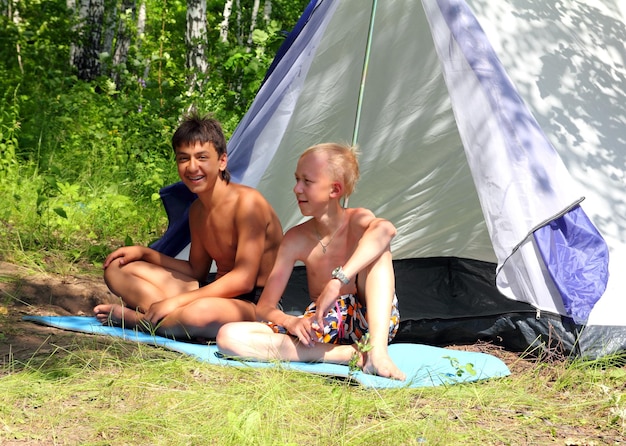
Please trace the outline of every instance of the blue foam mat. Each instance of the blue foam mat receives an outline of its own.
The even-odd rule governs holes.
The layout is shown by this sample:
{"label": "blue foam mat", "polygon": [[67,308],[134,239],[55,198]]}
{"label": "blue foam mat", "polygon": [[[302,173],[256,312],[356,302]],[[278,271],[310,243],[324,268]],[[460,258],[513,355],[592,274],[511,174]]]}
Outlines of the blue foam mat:
{"label": "blue foam mat", "polygon": [[407,381],[399,381],[366,374],[359,371],[350,373],[348,366],[328,363],[276,362],[269,363],[244,361],[223,358],[219,356],[216,346],[177,341],[131,329],[101,325],[95,317],[77,316],[24,316],[23,320],[70,331],[117,337],[128,341],[137,342],[160,347],[192,356],[202,361],[217,365],[243,367],[283,367],[287,369],[342,378],[350,378],[364,386],[373,388],[426,387],[455,384],[508,376],[510,372],[508,368],[499,358],[485,353],[461,351],[418,344],[397,343],[389,346],[389,353],[394,362],[407,376]]}

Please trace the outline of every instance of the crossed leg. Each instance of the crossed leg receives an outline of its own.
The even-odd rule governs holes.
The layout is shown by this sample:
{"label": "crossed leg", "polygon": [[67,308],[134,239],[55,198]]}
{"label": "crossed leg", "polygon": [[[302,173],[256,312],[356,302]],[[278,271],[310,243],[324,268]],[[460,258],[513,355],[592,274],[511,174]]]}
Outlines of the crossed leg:
{"label": "crossed leg", "polygon": [[107,268],[104,273],[104,280],[110,290],[123,301],[124,305],[130,309],[145,313],[153,303],[199,288],[198,281],[192,277],[143,261],[135,261],[121,266],[117,258]]}
{"label": "crossed leg", "polygon": [[130,328],[137,328],[164,336],[180,339],[215,338],[220,327],[225,324],[231,322],[255,320],[255,306],[250,302],[234,298],[210,297],[198,299],[173,311],[154,326],[144,318],[144,314],[152,304],[198,288],[199,284],[195,279],[146,262],[134,262],[121,266],[114,261],[105,271],[105,281],[113,293],[121,297],[123,304],[104,304],[96,306],[94,310],[97,319],[104,324],[110,323]]}
{"label": "crossed leg", "polygon": [[[356,346],[318,343],[309,347],[302,344],[293,336],[277,333],[264,323],[251,323],[241,322],[224,325],[219,331],[217,337],[217,343],[219,350],[228,355],[264,361],[275,360],[310,362],[324,362],[348,364],[357,350]],[[360,273],[357,286],[361,294],[365,295],[364,302],[366,306],[371,348],[367,353],[361,353],[359,364],[366,373],[402,380],[406,378],[405,374],[395,365],[388,352],[389,320],[394,293],[395,283],[390,251],[386,251],[365,270]]]}

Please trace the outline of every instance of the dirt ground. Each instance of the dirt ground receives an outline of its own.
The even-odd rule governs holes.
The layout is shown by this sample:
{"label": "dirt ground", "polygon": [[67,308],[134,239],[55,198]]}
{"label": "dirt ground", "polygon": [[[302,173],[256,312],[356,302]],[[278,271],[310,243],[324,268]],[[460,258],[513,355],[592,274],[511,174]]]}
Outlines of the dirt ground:
{"label": "dirt ground", "polygon": [[25,360],[32,357],[34,353],[46,353],[60,345],[69,345],[76,334],[57,329],[42,326],[21,320],[24,315],[91,315],[94,306],[102,302],[112,302],[116,299],[108,290],[100,275],[62,276],[36,272],[10,263],[0,262],[0,352],[1,364],[5,364],[10,360]]}

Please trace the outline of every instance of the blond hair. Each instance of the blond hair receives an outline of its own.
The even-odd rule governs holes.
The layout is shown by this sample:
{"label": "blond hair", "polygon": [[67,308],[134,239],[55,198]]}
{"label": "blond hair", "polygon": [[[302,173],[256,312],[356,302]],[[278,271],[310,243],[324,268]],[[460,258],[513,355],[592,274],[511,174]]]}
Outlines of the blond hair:
{"label": "blond hair", "polygon": [[335,181],[341,182],[343,186],[343,196],[348,197],[353,193],[360,175],[358,161],[359,152],[357,146],[335,143],[322,143],[310,147],[304,151],[300,158],[312,153],[325,153],[328,158],[327,162],[330,176]]}

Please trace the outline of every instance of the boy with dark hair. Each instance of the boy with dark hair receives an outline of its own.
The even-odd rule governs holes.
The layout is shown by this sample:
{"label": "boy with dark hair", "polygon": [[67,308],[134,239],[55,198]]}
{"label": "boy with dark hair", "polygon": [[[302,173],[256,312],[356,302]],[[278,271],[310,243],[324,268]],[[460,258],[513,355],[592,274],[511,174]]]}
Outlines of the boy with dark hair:
{"label": "boy with dark hair", "polygon": [[[104,279],[110,290],[122,299],[122,304],[104,304],[94,307],[95,316],[103,323],[111,323],[154,331],[158,334],[179,339],[214,338],[222,325],[229,322],[255,320],[255,307],[275,260],[282,235],[282,227],[273,209],[263,196],[253,188],[231,182],[227,166],[226,142],[219,121],[193,113],[186,117],[173,136],[172,141],[179,178],[198,197],[192,204],[189,211],[191,242],[188,260],[175,259],[147,247],[135,246],[119,248],[110,254],[104,262]],[[209,271],[214,260],[217,268],[215,280],[206,284]]]}

